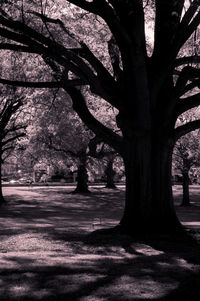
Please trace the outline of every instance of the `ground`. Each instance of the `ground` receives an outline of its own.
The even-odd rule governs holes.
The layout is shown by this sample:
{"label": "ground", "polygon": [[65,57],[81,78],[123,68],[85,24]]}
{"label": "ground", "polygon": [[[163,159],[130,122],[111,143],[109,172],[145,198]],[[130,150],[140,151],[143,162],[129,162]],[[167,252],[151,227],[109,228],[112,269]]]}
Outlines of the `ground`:
{"label": "ground", "polygon": [[[83,195],[71,194],[73,187],[4,187],[4,194],[8,203],[0,208],[0,300],[63,300],[98,301],[155,300],[178,300],[179,296],[183,300],[200,300],[199,288],[200,282],[200,256],[199,245],[167,239],[163,237],[159,240],[143,241],[136,241],[125,235],[104,235],[99,229],[113,227],[118,223],[123,211],[124,191],[123,187],[113,190],[97,187],[91,188],[92,193]],[[181,197],[181,189],[178,185],[173,187],[176,200],[177,213],[182,223],[189,227],[191,233],[199,240],[200,222],[200,202],[199,198],[200,188],[195,186],[191,189],[192,199],[192,206],[187,208],[180,207]]]}

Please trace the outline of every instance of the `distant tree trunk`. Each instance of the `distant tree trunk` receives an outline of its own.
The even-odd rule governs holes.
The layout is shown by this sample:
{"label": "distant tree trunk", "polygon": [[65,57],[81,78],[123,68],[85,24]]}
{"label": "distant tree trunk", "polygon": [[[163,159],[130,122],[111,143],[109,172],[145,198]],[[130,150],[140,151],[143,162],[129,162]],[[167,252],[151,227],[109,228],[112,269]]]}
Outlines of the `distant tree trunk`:
{"label": "distant tree trunk", "polygon": [[87,159],[86,152],[82,153],[79,159],[80,159],[80,163],[78,168],[77,177],[77,186],[73,193],[89,193],[90,191],[88,189],[88,177],[86,165]]}
{"label": "distant tree trunk", "polygon": [[113,169],[114,156],[113,155],[109,155],[111,156],[108,156],[108,160],[107,165],[105,170],[106,180],[106,188],[108,188],[115,189],[116,187],[114,182],[114,178],[115,172]]}
{"label": "distant tree trunk", "polygon": [[[6,202],[3,196],[2,187],[2,178],[1,180],[2,176],[2,161],[0,157],[0,205],[5,204],[3,203],[7,203]],[[1,148],[0,150],[0,155],[1,153]]]}
{"label": "distant tree trunk", "polygon": [[173,199],[171,181],[171,175],[172,147],[169,140],[164,143],[158,139],[152,140],[151,134],[138,135],[125,142],[126,150],[124,158],[126,181],[126,196],[124,213],[119,226],[127,232],[138,234],[173,233],[177,232],[183,229],[176,215],[173,203]]}
{"label": "distant tree trunk", "polygon": [[181,206],[190,206],[191,204],[190,205],[189,189],[190,178],[189,177],[189,171],[188,169],[184,169],[182,173],[182,182],[183,192],[183,196]]}

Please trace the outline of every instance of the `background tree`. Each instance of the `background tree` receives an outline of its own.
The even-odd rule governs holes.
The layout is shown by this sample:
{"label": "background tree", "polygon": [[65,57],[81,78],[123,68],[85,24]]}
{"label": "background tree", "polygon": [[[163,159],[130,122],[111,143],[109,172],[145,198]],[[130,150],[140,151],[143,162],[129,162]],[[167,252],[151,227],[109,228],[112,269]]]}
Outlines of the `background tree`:
{"label": "background tree", "polygon": [[[175,212],[173,205],[171,182],[171,166],[173,146],[178,139],[185,134],[199,127],[200,121],[196,120],[175,128],[175,124],[178,116],[187,110],[200,104],[199,85],[200,81],[198,43],[198,29],[200,21],[199,0],[187,1],[181,0],[155,1],[154,29],[154,39],[151,53],[147,53],[145,26],[152,2],[136,0],[121,1],[105,0],[88,1],[84,0],[54,1],[49,0],[45,8],[41,1],[27,1],[22,10],[19,2],[2,5],[0,19],[0,31],[1,41],[0,46],[3,52],[8,51],[14,51],[20,53],[20,59],[26,67],[34,65],[34,74],[27,74],[26,80],[22,77],[15,80],[9,80],[4,72],[0,82],[17,86],[34,87],[47,87],[51,88],[60,87],[71,97],[73,108],[85,124],[123,157],[126,176],[126,196],[125,209],[119,228],[126,232],[133,233],[173,233],[182,229]],[[101,98],[115,108],[117,124],[121,131],[121,135],[114,132],[90,112],[90,106],[81,86],[88,86],[91,93]],[[42,71],[42,59],[45,63]]]}
{"label": "background tree", "polygon": [[115,157],[117,156],[117,153],[102,141],[99,137],[95,136],[90,141],[88,146],[89,148],[89,155],[93,157],[94,158],[100,159],[106,161],[106,165],[104,173],[105,178],[106,182],[106,188],[116,188],[114,181],[115,172],[113,166]]}
{"label": "background tree", "polygon": [[[13,94],[13,89],[6,89],[1,86],[0,105],[0,178],[2,174],[1,169],[2,163],[4,163],[14,149],[16,140],[24,136],[25,136],[26,121],[24,119],[24,111],[23,111],[25,104],[24,99],[18,95],[16,91]],[[2,190],[1,179],[0,182],[0,203],[4,203],[5,201],[3,197]]]}
{"label": "background tree", "polygon": [[[190,206],[189,185],[191,181],[190,176],[190,172],[192,167],[198,167],[200,163],[200,151],[199,134],[199,130],[197,130],[187,134],[183,136],[177,141],[175,146],[173,155],[174,161],[174,168],[180,172],[182,176],[183,196],[181,205],[186,206]],[[181,115],[177,121],[177,126],[183,125],[198,119],[199,113],[199,108],[190,110]]]}
{"label": "background tree", "polygon": [[180,171],[182,176],[183,196],[181,205],[184,206],[189,206],[190,204],[189,189],[189,185],[191,181],[190,178],[189,174],[192,167],[198,167],[200,163],[200,150],[199,135],[199,131],[197,132],[192,132],[182,137],[178,140],[174,150],[175,164],[175,168]]}
{"label": "background tree", "polygon": [[32,138],[32,142],[35,147],[32,147],[33,152],[42,152],[42,156],[48,158],[58,158],[65,162],[66,169],[69,169],[69,161],[74,161],[74,163],[77,167],[77,186],[74,192],[83,193],[89,192],[88,188],[87,177],[87,147],[91,134],[86,128],[79,118],[70,108],[69,104],[66,104],[66,100],[62,98],[62,95],[56,97],[57,98],[47,110],[43,112],[42,116],[39,116],[38,124],[35,130],[35,134]]}

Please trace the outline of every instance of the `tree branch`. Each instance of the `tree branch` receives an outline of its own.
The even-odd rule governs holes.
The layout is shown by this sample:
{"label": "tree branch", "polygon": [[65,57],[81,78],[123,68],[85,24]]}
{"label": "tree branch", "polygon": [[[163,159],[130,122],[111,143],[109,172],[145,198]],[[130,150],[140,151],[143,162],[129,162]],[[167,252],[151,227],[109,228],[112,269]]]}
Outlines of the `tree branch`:
{"label": "tree branch", "polygon": [[200,93],[199,93],[197,94],[196,94],[186,98],[180,99],[179,100],[176,106],[175,107],[175,111],[177,116],[181,115],[183,113],[188,110],[196,107],[200,105]]}
{"label": "tree branch", "polygon": [[189,66],[187,66],[183,68],[177,80],[175,87],[175,93],[177,97],[179,97],[184,94],[185,94],[185,88],[187,87],[186,85],[189,80],[199,80],[200,78],[200,70],[196,68]]}
{"label": "tree branch", "polygon": [[[20,52],[33,53],[37,53],[30,47],[24,46],[17,44],[1,43],[0,44],[0,49],[9,50]],[[40,54],[39,51],[38,54]]]}
{"label": "tree branch", "polygon": [[1,116],[0,131],[0,132],[4,132],[3,131],[7,125],[12,115],[17,111],[19,107],[23,105],[22,99],[18,99],[18,100],[14,102],[8,103],[8,105],[4,111],[3,115]]}
{"label": "tree branch", "polygon": [[17,125],[10,128],[6,129],[5,128],[1,136],[1,140],[2,139],[8,135],[9,133],[16,132],[20,130],[24,129],[28,126],[26,125]]}
{"label": "tree branch", "polygon": [[[91,88],[96,94],[105,98],[113,105],[118,108],[119,104],[118,105],[119,101],[116,95],[119,95],[119,90],[116,83],[114,79],[103,65],[98,59],[90,50],[86,44],[81,40],[77,38],[66,28],[61,20],[57,19],[50,18],[39,13],[35,12],[30,12],[42,19],[44,23],[51,23],[58,24],[65,33],[66,33],[82,47],[80,48],[71,48],[65,51],[73,61],[79,64],[82,70],[85,70],[85,77],[87,77],[86,74],[89,75],[89,80]],[[79,57],[86,59],[87,61],[97,73],[97,77],[95,77],[91,71]]]}
{"label": "tree branch", "polygon": [[24,133],[18,133],[14,136],[8,139],[1,142],[2,147],[3,146],[21,137],[27,136],[26,135],[26,133],[22,132]]}
{"label": "tree branch", "polygon": [[[50,82],[33,82],[17,81],[9,80],[0,78],[0,83],[1,83],[14,86],[32,88],[59,88],[63,86],[63,82],[62,81]],[[80,79],[74,79],[72,80],[68,80],[64,81],[64,83],[67,87],[76,86],[87,85],[85,84],[87,83]]]}
{"label": "tree branch", "polygon": [[88,109],[83,96],[81,92],[77,88],[73,88],[63,87],[65,90],[70,96],[72,100],[73,106],[73,108],[77,113],[90,130],[92,130],[97,136],[101,137],[103,141],[116,150],[117,152],[122,153],[123,148],[122,147],[122,137],[121,137],[105,126],[100,122],[92,115]]}
{"label": "tree branch", "polygon": [[174,129],[174,137],[175,141],[176,141],[184,135],[190,132],[200,128],[200,120],[194,120],[196,121],[192,121],[185,124]]}
{"label": "tree branch", "polygon": [[89,1],[81,0],[69,0],[69,2],[89,12],[94,13],[96,14],[97,12],[97,7],[96,2],[98,1],[87,2]]}
{"label": "tree branch", "polygon": [[187,56],[179,58],[175,60],[175,67],[180,66],[186,64],[196,63],[200,63],[200,56],[196,55],[192,56],[188,56],[187,58]]}
{"label": "tree branch", "polygon": [[180,26],[185,27],[187,27],[195,14],[199,6],[200,2],[199,0],[193,0],[183,17],[181,21]]}
{"label": "tree branch", "polygon": [[180,24],[175,36],[174,41],[174,46],[177,50],[178,53],[178,51],[189,38],[192,34],[197,28],[200,23],[200,12],[199,12],[195,15],[199,7],[200,3],[200,1],[198,0],[194,0],[191,4],[184,16]]}

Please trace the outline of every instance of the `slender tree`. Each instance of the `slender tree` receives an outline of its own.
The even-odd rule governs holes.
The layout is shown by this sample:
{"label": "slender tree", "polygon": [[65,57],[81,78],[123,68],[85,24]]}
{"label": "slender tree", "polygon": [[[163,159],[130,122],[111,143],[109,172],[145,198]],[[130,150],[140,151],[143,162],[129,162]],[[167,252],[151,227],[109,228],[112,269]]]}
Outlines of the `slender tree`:
{"label": "slender tree", "polygon": [[94,158],[100,159],[104,159],[106,161],[106,165],[104,173],[106,181],[106,188],[110,188],[112,189],[116,188],[114,181],[114,178],[115,172],[113,168],[113,166],[114,160],[117,155],[117,153],[102,141],[99,137],[96,136],[91,139],[88,145],[89,151],[88,155],[89,155]]}
{"label": "slender tree", "polygon": [[[0,32],[1,40],[0,47],[3,51],[20,52],[23,58],[33,53],[37,57],[41,57],[48,68],[44,68],[45,76],[38,75],[42,80],[35,81],[33,75],[25,81],[21,78],[11,80],[5,77],[0,79],[0,83],[29,87],[42,88],[47,87],[51,88],[60,87],[71,97],[73,108],[88,127],[121,155],[124,161],[126,177],[126,199],[124,212],[119,228],[130,233],[174,233],[182,229],[174,210],[171,183],[171,164],[173,147],[177,139],[200,126],[200,121],[196,120],[175,128],[175,123],[178,116],[185,111],[200,104],[200,96],[199,89],[200,79],[198,46],[198,28],[200,21],[199,0],[188,1],[162,0],[157,0],[150,2],[154,4],[154,40],[151,54],[147,52],[146,41],[145,22],[149,20],[148,15],[151,8],[148,1],[134,0],[95,0],[91,1],[81,0],[71,0],[67,1],[52,1],[57,4],[56,11],[50,0],[45,7],[41,5],[42,1],[26,2],[26,7],[18,7],[18,3],[7,4],[1,8],[0,23]],[[91,92],[103,99],[115,108],[118,112],[116,120],[122,134],[118,135],[105,125],[94,117],[88,107],[88,101],[80,86],[88,86]],[[41,65],[34,60],[34,72],[37,68],[41,73]],[[25,65],[31,65],[31,61],[27,61]]]}

